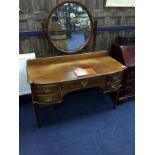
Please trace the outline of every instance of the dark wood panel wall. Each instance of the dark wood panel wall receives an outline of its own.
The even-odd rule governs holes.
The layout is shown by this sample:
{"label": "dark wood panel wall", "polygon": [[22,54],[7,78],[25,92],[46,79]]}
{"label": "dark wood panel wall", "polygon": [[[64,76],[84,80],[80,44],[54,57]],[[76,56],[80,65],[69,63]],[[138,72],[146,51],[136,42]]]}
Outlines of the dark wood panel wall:
{"label": "dark wood panel wall", "polygon": [[[46,19],[50,10],[57,4],[65,0],[19,0],[19,4],[21,12],[19,18],[19,30],[20,32],[27,31],[41,31],[42,29],[42,24]],[[94,19],[98,21],[98,26],[115,26],[130,25],[134,25],[135,23],[135,12],[134,8],[106,8],[102,5],[105,3],[105,0],[73,0],[76,1],[80,2],[83,4],[88,8],[92,15]],[[57,55],[63,54],[60,52],[56,52],[56,51],[48,42],[44,37],[45,36],[22,36],[19,41],[19,45],[20,53],[26,53],[35,52],[37,56],[37,57]],[[133,36],[134,34],[134,30],[115,30],[111,31],[98,31],[97,33],[96,48],[97,51],[102,49],[107,50],[109,49],[112,43],[118,35],[119,36]],[[85,50],[90,52],[91,48],[90,43],[86,49]]]}

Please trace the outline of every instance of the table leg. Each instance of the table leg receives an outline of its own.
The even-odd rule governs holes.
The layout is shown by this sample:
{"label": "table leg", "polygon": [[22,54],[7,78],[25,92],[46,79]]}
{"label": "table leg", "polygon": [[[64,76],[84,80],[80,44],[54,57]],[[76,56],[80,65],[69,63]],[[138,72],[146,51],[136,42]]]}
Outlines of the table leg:
{"label": "table leg", "polygon": [[120,89],[116,90],[113,104],[113,109],[116,109],[116,107],[118,103],[118,99],[120,91]]}
{"label": "table leg", "polygon": [[36,104],[34,104],[35,116],[36,116],[37,126],[39,129],[41,127],[40,120],[40,110],[38,105]]}

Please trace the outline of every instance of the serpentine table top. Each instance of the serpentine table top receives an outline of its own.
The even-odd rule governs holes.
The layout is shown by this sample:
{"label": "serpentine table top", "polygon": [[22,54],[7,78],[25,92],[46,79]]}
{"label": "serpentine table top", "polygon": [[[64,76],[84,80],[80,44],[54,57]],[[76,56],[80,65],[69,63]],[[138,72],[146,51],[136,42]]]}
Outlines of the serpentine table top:
{"label": "serpentine table top", "polygon": [[[98,52],[93,52],[81,54],[71,55],[58,56],[52,57],[40,58],[29,60],[27,61],[27,65],[28,83],[43,84],[54,84],[64,82],[77,80],[86,78],[91,77],[101,76],[107,74],[112,74],[121,71],[123,71],[126,67],[111,57],[109,56],[108,52],[104,51],[100,51]],[[75,73],[76,69],[77,71],[79,69],[93,69],[94,73],[95,74],[89,74],[85,76],[77,76]]]}

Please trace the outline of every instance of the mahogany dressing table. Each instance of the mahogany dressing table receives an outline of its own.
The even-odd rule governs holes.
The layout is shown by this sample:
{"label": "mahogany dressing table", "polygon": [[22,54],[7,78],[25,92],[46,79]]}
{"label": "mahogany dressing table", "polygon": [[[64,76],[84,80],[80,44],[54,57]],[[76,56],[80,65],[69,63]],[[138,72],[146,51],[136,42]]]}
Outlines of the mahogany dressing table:
{"label": "mahogany dressing table", "polygon": [[[116,92],[115,98],[113,104],[113,108],[116,108],[119,93],[122,82],[123,72],[126,67],[116,60],[109,56],[108,52],[104,51],[84,53],[82,54],[74,54],[74,52],[78,52],[80,50],[88,43],[92,36],[92,30],[93,32],[92,23],[92,19],[88,10],[81,4],[77,2],[64,1],[60,5],[56,6],[54,10],[50,13],[47,21],[45,25],[44,29],[50,42],[54,46],[63,52],[67,52],[67,50],[69,55],[41,58],[33,59],[27,61],[27,69],[28,83],[30,83],[32,92],[32,99],[35,111],[37,123],[37,126],[40,127],[40,120],[39,111],[41,107],[62,103],[64,95],[70,92],[96,87],[98,87],[102,89],[104,93],[112,92]],[[50,30],[48,29],[50,24],[52,24],[57,25],[61,24],[63,18],[62,18],[64,7],[72,7],[80,9],[85,15],[86,24],[81,26],[76,29],[76,32],[72,31],[68,32],[68,27],[62,24],[59,28],[54,29]],[[67,39],[68,33],[75,39],[78,33],[84,38],[74,50],[67,49],[68,45],[71,38]],[[61,41],[66,37],[64,49],[62,48],[64,44],[64,39],[62,45]],[[70,16],[70,22],[74,21]],[[51,20],[51,19],[59,19],[59,21]],[[65,36],[61,37],[62,31]],[[57,11],[54,14],[54,18],[53,17],[53,12]],[[57,41],[53,40],[53,39],[57,38]],[[56,13],[58,17],[56,18],[55,17]],[[82,15],[81,20],[84,20]],[[76,23],[79,21],[75,21],[75,25]],[[60,42],[60,46],[57,44]],[[75,18],[76,14],[74,16],[72,15]],[[54,22],[58,22],[57,24]]]}

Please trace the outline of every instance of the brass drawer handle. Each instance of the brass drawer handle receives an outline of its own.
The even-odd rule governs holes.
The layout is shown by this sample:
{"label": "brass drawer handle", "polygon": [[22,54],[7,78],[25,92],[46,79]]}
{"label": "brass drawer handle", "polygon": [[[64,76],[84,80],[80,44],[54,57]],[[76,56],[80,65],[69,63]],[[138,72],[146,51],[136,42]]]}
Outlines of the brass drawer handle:
{"label": "brass drawer handle", "polygon": [[50,98],[52,99],[47,99],[44,101],[49,102],[53,100],[54,99]]}
{"label": "brass drawer handle", "polygon": [[88,81],[82,81],[81,84],[83,86],[87,86],[88,85]]}
{"label": "brass drawer handle", "polygon": [[114,84],[110,86],[113,88],[116,88],[117,86],[118,85]]}
{"label": "brass drawer handle", "polygon": [[50,102],[54,102],[59,100],[58,95],[54,95],[50,94],[51,95],[36,95],[36,101],[42,103]]}
{"label": "brass drawer handle", "polygon": [[113,76],[113,80],[118,80],[120,78],[117,76]]}
{"label": "brass drawer handle", "polygon": [[51,90],[47,87],[48,88],[44,87],[46,88],[42,88],[42,91],[46,92],[50,92]]}

